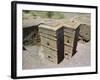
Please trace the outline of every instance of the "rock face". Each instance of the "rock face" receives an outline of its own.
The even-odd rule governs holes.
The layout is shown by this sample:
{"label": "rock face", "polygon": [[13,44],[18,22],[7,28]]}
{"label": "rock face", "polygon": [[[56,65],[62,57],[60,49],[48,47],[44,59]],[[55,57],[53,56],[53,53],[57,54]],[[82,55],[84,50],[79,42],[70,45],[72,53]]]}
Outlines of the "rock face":
{"label": "rock face", "polygon": [[81,24],[80,27],[80,32],[79,39],[80,39],[86,42],[90,41],[90,35],[91,37],[90,32],[90,26],[86,24]]}
{"label": "rock face", "polygon": [[23,28],[23,44],[26,45],[34,45],[40,42],[40,39],[38,31],[38,27],[36,26],[30,26],[32,27]]}

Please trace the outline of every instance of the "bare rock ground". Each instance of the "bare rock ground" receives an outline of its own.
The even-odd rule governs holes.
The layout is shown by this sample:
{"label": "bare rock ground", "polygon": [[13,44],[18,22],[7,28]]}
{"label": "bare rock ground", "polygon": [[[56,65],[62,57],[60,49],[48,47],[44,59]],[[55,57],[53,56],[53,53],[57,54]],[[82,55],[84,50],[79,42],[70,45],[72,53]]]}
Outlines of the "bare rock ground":
{"label": "bare rock ground", "polygon": [[23,51],[22,56],[22,68],[25,69],[34,69],[47,68],[51,68],[66,67],[77,67],[86,66],[90,66],[91,61],[90,63],[91,58],[90,55],[91,57],[90,46],[90,42],[86,43],[83,43],[79,41],[78,43],[77,50],[76,54],[73,56],[71,57],[73,58],[68,59],[64,58],[64,60],[59,64],[55,64],[44,59],[44,57],[42,53],[42,49],[41,46],[37,45],[33,46],[26,46],[24,47],[28,50]]}

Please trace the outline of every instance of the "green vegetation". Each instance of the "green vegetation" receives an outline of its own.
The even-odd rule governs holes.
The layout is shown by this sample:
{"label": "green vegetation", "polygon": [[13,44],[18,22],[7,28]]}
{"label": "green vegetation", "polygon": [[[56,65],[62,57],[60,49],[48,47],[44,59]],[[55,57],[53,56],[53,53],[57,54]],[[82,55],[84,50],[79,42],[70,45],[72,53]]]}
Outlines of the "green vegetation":
{"label": "green vegetation", "polygon": [[47,11],[35,11],[27,10],[23,10],[23,18],[29,18],[27,17],[38,18],[44,18],[57,19],[63,19],[64,17],[64,13],[63,12],[59,12]]}

